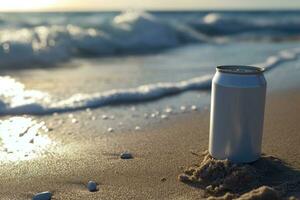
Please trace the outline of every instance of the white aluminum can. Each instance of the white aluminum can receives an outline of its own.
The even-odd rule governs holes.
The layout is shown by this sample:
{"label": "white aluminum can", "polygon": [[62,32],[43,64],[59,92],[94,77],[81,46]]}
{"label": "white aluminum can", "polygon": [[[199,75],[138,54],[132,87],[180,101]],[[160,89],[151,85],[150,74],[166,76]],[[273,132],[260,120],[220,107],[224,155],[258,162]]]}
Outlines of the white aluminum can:
{"label": "white aluminum can", "polygon": [[211,156],[217,159],[228,159],[233,162],[238,163],[247,163],[257,160],[261,154],[261,150],[263,127],[266,90],[266,81],[263,74],[263,68],[248,66],[217,66],[216,73],[212,81],[211,106],[210,125],[209,152]]}

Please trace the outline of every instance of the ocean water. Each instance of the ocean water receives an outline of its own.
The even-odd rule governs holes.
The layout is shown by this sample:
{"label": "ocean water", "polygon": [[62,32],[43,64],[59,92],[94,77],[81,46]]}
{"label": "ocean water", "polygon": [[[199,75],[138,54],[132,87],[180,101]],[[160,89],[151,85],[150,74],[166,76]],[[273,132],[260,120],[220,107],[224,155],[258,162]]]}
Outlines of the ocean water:
{"label": "ocean water", "polygon": [[[297,59],[300,51],[296,44],[300,31],[300,12],[270,12],[265,11],[255,12],[158,12],[127,11],[125,12],[79,13],[8,13],[0,15],[0,68],[4,73],[0,80],[2,87],[0,93],[1,100],[0,109],[0,114],[50,114],[56,112],[68,112],[93,107],[100,107],[117,104],[148,101],[192,90],[209,90],[215,66],[223,64],[252,64],[270,69],[289,61]],[[99,86],[99,90],[88,93],[88,84],[72,85],[76,88],[82,88],[63,98],[56,97],[46,91],[30,88],[14,79],[14,71],[36,68],[48,70],[69,65],[69,68],[57,76],[63,76],[78,67],[105,64],[106,61],[111,66],[114,62],[121,66],[113,66],[111,70],[104,66],[103,72],[97,67],[96,73],[101,73],[108,70],[111,74],[104,78],[109,79],[122,70],[124,80],[120,86],[112,80],[108,85],[112,87]],[[140,81],[133,83],[129,78],[135,75],[131,73],[132,68],[128,62],[123,66],[122,61],[131,59],[140,62],[153,62],[149,68],[156,68],[151,76],[146,73],[150,70],[140,68]],[[77,83],[82,79],[97,82],[99,77],[91,77],[95,70],[91,70],[87,77],[77,77]],[[165,69],[172,74],[181,73],[170,78],[160,75]],[[5,76],[6,71],[13,76]],[[48,78],[44,73],[43,78]]]}
{"label": "ocean water", "polygon": [[[0,160],[7,160],[31,158],[40,147],[45,149],[48,144],[48,126],[56,127],[52,123],[62,124],[67,121],[69,126],[98,120],[103,124],[97,131],[112,132],[125,127],[136,131],[153,122],[165,120],[177,114],[201,111],[209,108],[211,80],[217,65],[243,64],[260,66],[266,69],[265,75],[268,83],[268,91],[281,90],[297,87],[300,83],[300,62],[298,58],[300,54],[300,11],[262,11],[250,12],[236,11],[162,12],[128,11],[124,12],[58,13],[0,13],[0,127],[1,133]],[[17,124],[20,128],[13,131]]]}

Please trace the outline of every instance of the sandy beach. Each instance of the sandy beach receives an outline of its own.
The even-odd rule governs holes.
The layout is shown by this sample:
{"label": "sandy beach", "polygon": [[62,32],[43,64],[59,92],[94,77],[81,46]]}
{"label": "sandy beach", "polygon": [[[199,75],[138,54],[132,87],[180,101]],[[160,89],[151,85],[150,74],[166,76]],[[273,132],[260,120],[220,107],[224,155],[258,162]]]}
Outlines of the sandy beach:
{"label": "sandy beach", "polygon": [[[152,124],[138,132],[134,131],[126,131],[119,133],[97,134],[97,126],[102,126],[97,120],[88,122],[79,121],[74,127],[61,126],[53,128],[50,137],[63,143],[56,152],[47,154],[37,159],[12,163],[1,164],[0,189],[1,199],[31,199],[34,193],[45,191],[52,191],[54,199],[203,199],[203,190],[178,181],[178,175],[183,172],[184,168],[200,162],[203,157],[196,156],[208,148],[209,110],[202,110],[197,112],[182,114],[164,121]],[[263,145],[263,152],[268,155],[272,155],[286,162],[290,167],[295,169],[293,176],[299,176],[300,158],[299,144],[300,140],[299,107],[300,98],[299,89],[285,91],[273,92],[267,96],[267,101]],[[99,185],[99,191],[91,193],[86,188],[86,183],[90,180],[95,180]],[[119,154],[126,150],[133,154],[134,159],[126,160],[119,159]],[[43,117],[48,124],[53,119]],[[300,192],[288,195],[294,195],[299,198]],[[77,115],[84,115],[83,111]]]}

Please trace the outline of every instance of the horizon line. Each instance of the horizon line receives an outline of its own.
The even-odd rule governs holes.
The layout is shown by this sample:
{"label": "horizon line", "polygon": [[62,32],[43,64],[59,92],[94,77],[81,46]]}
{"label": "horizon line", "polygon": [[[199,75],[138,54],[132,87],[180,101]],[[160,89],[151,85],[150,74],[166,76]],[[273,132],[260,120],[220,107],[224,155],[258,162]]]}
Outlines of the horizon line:
{"label": "horizon line", "polygon": [[114,12],[131,11],[129,10],[135,11],[135,10],[139,11],[160,12],[177,12],[181,11],[188,12],[192,12],[203,11],[201,12],[210,11],[251,11],[249,12],[254,11],[252,12],[259,11],[300,11],[300,8],[199,8],[195,9],[191,8],[175,9],[157,9],[154,8],[150,9],[80,9],[82,10],[76,9],[51,9],[31,10],[0,10],[1,13],[43,13],[64,12],[93,12]]}

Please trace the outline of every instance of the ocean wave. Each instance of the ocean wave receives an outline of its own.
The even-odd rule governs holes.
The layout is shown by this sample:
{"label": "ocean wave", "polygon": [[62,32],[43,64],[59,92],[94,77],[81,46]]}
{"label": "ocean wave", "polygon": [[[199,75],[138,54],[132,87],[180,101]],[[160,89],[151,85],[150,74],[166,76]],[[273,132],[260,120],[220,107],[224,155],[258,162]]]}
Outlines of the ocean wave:
{"label": "ocean wave", "polygon": [[266,37],[270,38],[287,37],[300,34],[300,21],[299,23],[300,15],[285,14],[279,15],[263,14],[247,13],[209,13],[202,18],[202,20],[196,20],[188,24],[196,30],[204,34],[207,34],[211,36],[217,36],[236,35],[248,33],[247,36],[250,37]]}
{"label": "ocean wave", "polygon": [[207,37],[183,25],[174,25],[162,21],[149,13],[141,12],[125,12],[113,18],[111,22],[103,24],[98,28],[88,28],[70,24],[62,25],[35,26],[30,28],[21,28],[16,30],[12,29],[5,29],[0,31],[0,63],[1,67],[15,68],[18,67],[23,68],[28,66],[41,65],[52,65],[69,59],[73,57],[117,55],[124,54],[136,54],[147,53],[167,48],[175,47],[188,42],[204,42]]}
{"label": "ocean wave", "polygon": [[[69,112],[77,110],[80,110],[92,107],[101,107],[111,105],[131,103],[148,101],[165,97],[171,95],[193,90],[209,90],[211,87],[211,81],[214,74],[208,74],[204,76],[197,77],[182,81],[170,83],[155,83],[146,85],[142,85],[135,88],[110,90],[105,92],[89,94],[83,94],[81,93],[75,94],[66,99],[56,99],[49,94],[41,91],[26,89],[22,83],[16,81],[12,78],[7,76],[3,77],[0,77],[0,85],[2,86],[0,89],[0,115],[18,115],[22,114],[41,115],[50,114],[56,112]],[[281,64],[285,62],[297,59],[300,54],[300,48],[294,48],[281,51],[276,54],[267,58],[263,63],[252,64],[256,66],[264,67],[266,71],[270,71]]]}
{"label": "ocean wave", "polygon": [[300,13],[290,13],[276,14],[272,13],[222,12],[203,13],[203,12],[162,13],[129,11],[121,13],[50,13],[23,14],[21,15],[15,14],[0,14],[0,67],[9,69],[39,66],[51,66],[71,59],[75,57],[90,57],[113,56],[123,54],[140,54],[156,52],[164,49],[176,47],[190,43],[213,43],[221,41],[225,41],[255,39],[288,39],[300,35]]}

